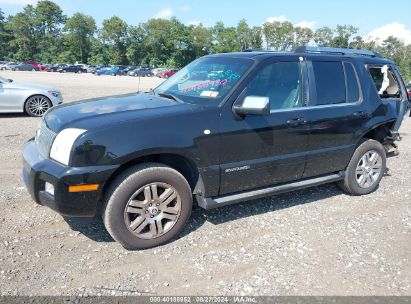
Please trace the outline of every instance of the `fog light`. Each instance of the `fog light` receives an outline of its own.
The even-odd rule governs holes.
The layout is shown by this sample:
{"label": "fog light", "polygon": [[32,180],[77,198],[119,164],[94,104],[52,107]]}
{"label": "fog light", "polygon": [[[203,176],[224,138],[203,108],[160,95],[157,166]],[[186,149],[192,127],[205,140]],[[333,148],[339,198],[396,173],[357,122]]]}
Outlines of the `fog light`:
{"label": "fog light", "polygon": [[50,183],[46,182],[45,185],[45,191],[51,195],[55,196],[54,195],[54,185],[53,185]]}

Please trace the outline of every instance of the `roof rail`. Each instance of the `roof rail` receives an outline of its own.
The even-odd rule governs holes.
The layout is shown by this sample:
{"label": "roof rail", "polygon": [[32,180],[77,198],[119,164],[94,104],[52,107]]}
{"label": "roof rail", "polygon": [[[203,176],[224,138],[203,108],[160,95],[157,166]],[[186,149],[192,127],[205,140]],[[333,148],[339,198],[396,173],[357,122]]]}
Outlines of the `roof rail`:
{"label": "roof rail", "polygon": [[349,49],[343,48],[318,47],[305,46],[301,46],[294,49],[294,53],[315,53],[319,54],[326,53],[324,54],[346,55],[366,56],[373,57],[382,57],[378,52],[366,50]]}

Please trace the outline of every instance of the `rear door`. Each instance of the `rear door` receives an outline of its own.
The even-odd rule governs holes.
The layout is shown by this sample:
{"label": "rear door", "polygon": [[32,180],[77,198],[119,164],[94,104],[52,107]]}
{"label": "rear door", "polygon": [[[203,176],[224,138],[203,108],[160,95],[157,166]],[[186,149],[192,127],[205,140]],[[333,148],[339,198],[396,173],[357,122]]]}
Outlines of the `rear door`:
{"label": "rear door", "polygon": [[365,129],[367,122],[370,118],[371,111],[363,101],[357,70],[353,63],[344,59],[332,61],[326,61],[317,58],[307,61],[310,85],[309,104],[309,117],[311,128],[308,143],[307,163],[304,172],[304,177],[310,177],[344,170],[350,159],[357,143],[358,137]]}

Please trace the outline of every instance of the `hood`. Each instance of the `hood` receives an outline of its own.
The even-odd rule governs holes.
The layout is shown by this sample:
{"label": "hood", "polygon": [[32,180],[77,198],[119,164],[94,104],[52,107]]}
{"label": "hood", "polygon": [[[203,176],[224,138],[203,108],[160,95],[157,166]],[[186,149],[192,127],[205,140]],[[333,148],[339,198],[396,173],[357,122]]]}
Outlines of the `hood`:
{"label": "hood", "polygon": [[44,117],[44,119],[48,127],[56,133],[66,128],[80,128],[90,130],[101,128],[111,124],[117,124],[138,119],[146,119],[161,115],[169,115],[185,109],[191,109],[194,105],[182,103],[148,94],[138,93],[87,100],[71,103],[67,103],[50,109]]}
{"label": "hood", "polygon": [[53,87],[44,85],[36,84],[33,83],[19,82],[14,81],[12,82],[7,83],[7,87],[10,88],[28,90],[37,90],[52,91],[56,91],[61,92],[61,90]]}

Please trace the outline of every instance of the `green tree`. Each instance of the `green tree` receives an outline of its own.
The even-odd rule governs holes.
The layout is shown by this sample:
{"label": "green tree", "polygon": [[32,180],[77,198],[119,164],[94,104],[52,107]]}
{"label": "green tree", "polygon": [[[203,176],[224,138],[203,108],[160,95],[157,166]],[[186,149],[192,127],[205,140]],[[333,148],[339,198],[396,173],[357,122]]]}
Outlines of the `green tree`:
{"label": "green tree", "polygon": [[10,58],[16,60],[28,60],[33,59],[37,51],[36,32],[34,26],[35,14],[33,5],[27,5],[22,12],[18,13],[14,16],[11,16],[6,26],[10,31],[12,33],[12,37],[9,43],[10,51],[11,53]]}
{"label": "green tree", "polygon": [[221,53],[241,51],[242,46],[240,41],[239,41],[237,33],[237,29],[233,27],[225,27],[224,22],[217,22],[212,30],[214,39],[214,43],[212,51],[216,53]]}
{"label": "green tree", "polygon": [[91,37],[91,47],[89,56],[88,61],[89,64],[106,65],[110,63],[110,54],[109,47],[106,45],[99,39],[95,37]]}
{"label": "green tree", "polygon": [[350,41],[353,35],[354,35],[358,32],[358,28],[351,25],[337,25],[336,29],[334,31],[335,35],[332,40],[331,45],[332,47],[343,48],[349,48]]}
{"label": "green tree", "polygon": [[10,38],[10,33],[7,29],[7,20],[5,19],[3,11],[0,8],[0,59],[3,60],[8,54],[8,45]]}
{"label": "green tree", "polygon": [[64,28],[65,33],[64,38],[65,44],[67,49],[71,50],[74,55],[75,53],[76,60],[83,63],[87,63],[89,54],[91,47],[91,39],[96,31],[96,24],[94,18],[80,13],[75,13],[72,17],[68,18]]}
{"label": "green tree", "polygon": [[170,20],[160,19],[151,19],[142,25],[144,29],[145,33],[145,38],[143,44],[145,50],[145,54],[142,61],[143,65],[156,66],[165,66],[170,55],[173,50],[173,42],[170,38],[171,28],[171,24]]}
{"label": "green tree", "polygon": [[328,47],[332,44],[333,36],[333,31],[331,28],[327,27],[321,27],[314,32],[313,37],[314,42],[320,47]]}
{"label": "green tree", "polygon": [[266,44],[266,49],[269,50],[282,51],[286,51],[291,49],[294,43],[294,28],[291,22],[286,21],[284,22],[280,22],[274,21],[276,22],[266,22],[263,26],[263,33]]}
{"label": "green tree", "polygon": [[306,45],[311,41],[314,36],[314,35],[313,31],[309,28],[303,27],[294,27],[293,30],[293,42],[291,47],[292,49],[297,47],[300,46]]}
{"label": "green tree", "polygon": [[194,59],[208,54],[211,53],[213,38],[212,31],[207,28],[206,28],[201,24],[197,25],[192,25],[189,27],[191,36],[190,39],[192,44],[193,56]]}
{"label": "green tree", "polygon": [[129,29],[129,40],[127,44],[127,46],[126,55],[129,63],[133,65],[140,65],[143,59],[144,55],[144,49],[143,45],[145,37],[145,32],[142,26],[140,25],[138,26],[130,26]]}
{"label": "green tree", "polygon": [[61,8],[54,2],[47,0],[40,0],[37,4],[34,10],[34,16],[32,24],[34,30],[36,34],[36,43],[38,47],[38,52],[35,57],[40,61],[45,62],[53,62],[58,54],[62,51],[61,35],[61,31],[64,25],[66,19]]}
{"label": "green tree", "polygon": [[258,26],[253,26],[255,27],[251,28],[251,48],[254,49],[262,49],[263,42],[262,35],[262,28]]}
{"label": "green tree", "polygon": [[109,19],[105,19],[102,24],[101,37],[105,43],[107,43],[109,46],[111,60],[110,61],[111,64],[127,64],[126,48],[126,44],[128,39],[128,27],[127,23],[117,16],[114,16]]}

